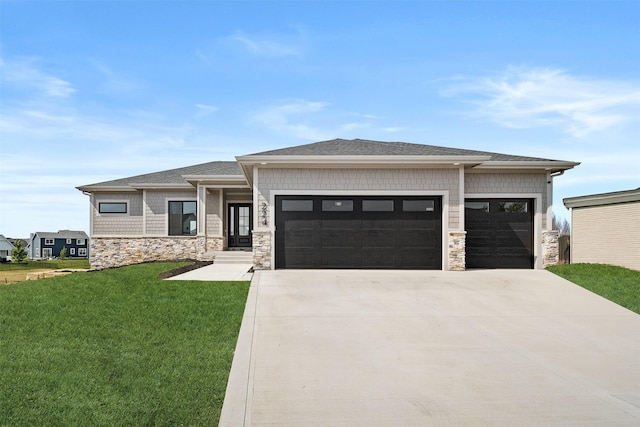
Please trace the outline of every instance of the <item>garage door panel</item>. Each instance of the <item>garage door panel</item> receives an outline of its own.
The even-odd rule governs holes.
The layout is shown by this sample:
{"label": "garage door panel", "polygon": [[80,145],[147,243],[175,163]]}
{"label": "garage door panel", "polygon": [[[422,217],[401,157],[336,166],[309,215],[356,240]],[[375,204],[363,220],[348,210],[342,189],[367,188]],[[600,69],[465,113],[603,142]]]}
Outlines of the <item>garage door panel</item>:
{"label": "garage door panel", "polygon": [[468,268],[533,268],[533,200],[523,199],[465,199],[465,228],[467,232],[466,243],[466,263]]}
{"label": "garage door panel", "polygon": [[[439,197],[365,197],[276,196],[276,214],[275,263],[277,268],[441,268],[442,258],[442,237],[441,202]],[[432,211],[403,211],[404,200],[417,201],[426,200]],[[295,247],[309,249],[295,254],[290,250]],[[308,209],[304,212],[291,211],[299,207]],[[282,201],[287,201],[286,210],[282,208]],[[288,222],[295,222],[295,226],[290,227]],[[313,199],[313,211],[309,210],[311,205]]]}

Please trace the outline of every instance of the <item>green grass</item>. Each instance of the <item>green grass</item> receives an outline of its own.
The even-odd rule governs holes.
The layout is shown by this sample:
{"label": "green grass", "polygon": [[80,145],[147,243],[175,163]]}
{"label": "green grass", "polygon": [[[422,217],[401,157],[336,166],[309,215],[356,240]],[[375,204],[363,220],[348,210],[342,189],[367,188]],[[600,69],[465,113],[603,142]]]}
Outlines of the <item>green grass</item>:
{"label": "green grass", "polygon": [[636,313],[640,314],[640,271],[628,269],[622,267],[600,264],[573,264],[569,265],[559,265],[548,267],[548,270],[582,287],[614,302]]}
{"label": "green grass", "polygon": [[0,271],[30,270],[37,269],[90,269],[89,261],[86,259],[66,259],[64,260],[56,260],[42,261],[28,260],[22,263],[0,263]]}
{"label": "green grass", "polygon": [[229,372],[250,282],[202,282],[160,281],[156,274],[185,264],[159,263],[133,266],[99,272],[81,273],[0,287],[0,425],[217,425],[224,397]]}

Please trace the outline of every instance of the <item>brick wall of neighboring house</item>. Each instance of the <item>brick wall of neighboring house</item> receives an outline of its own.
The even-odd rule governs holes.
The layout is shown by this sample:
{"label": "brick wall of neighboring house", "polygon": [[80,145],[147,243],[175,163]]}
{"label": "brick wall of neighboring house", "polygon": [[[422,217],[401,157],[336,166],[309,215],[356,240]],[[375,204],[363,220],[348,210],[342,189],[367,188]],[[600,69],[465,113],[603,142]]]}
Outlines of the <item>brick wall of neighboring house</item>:
{"label": "brick wall of neighboring house", "polygon": [[571,263],[605,263],[640,270],[640,202],[630,202],[617,204],[572,208],[571,253]]}

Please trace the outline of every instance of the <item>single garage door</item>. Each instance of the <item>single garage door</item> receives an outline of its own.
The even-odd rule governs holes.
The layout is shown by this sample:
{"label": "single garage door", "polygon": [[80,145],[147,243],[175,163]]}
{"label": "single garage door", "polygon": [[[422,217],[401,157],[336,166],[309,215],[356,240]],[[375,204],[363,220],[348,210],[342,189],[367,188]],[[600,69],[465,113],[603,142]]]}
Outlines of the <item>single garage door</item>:
{"label": "single garage door", "polygon": [[441,269],[442,249],[442,210],[440,197],[410,197],[276,196],[275,268],[299,268],[412,269]]}
{"label": "single garage door", "polygon": [[534,267],[533,246],[533,200],[527,199],[465,199],[466,257],[466,268],[509,268],[530,269]]}

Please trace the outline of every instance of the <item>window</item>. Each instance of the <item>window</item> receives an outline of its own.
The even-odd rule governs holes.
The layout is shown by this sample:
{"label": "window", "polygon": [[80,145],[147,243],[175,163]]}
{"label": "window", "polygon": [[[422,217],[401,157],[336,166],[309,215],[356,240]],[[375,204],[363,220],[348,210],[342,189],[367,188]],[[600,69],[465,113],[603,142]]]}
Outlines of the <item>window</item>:
{"label": "window", "polygon": [[54,239],[46,238],[45,239],[44,244],[47,245],[54,245]]}
{"label": "window", "polygon": [[85,239],[76,239],[76,243],[78,246],[85,245]]}
{"label": "window", "polygon": [[322,211],[353,211],[353,200],[322,200]]}
{"label": "window", "polygon": [[45,258],[51,258],[52,256],[52,249],[50,248],[43,248],[42,251],[42,257]]}
{"label": "window", "polygon": [[87,249],[85,248],[78,248],[78,256],[87,256]]}
{"label": "window", "polygon": [[465,208],[468,209],[475,210],[473,211],[489,212],[489,202],[487,201],[465,201]]}
{"label": "window", "polygon": [[362,212],[394,212],[394,200],[362,200]]}
{"label": "window", "polygon": [[72,243],[72,239],[66,239],[66,244],[70,244],[69,245]]}
{"label": "window", "polygon": [[197,235],[197,203],[194,201],[169,201],[169,235]]}
{"label": "window", "polygon": [[435,206],[435,202],[432,200],[403,200],[403,212],[434,212]]}
{"label": "window", "polygon": [[70,248],[70,255],[75,256],[76,252],[76,249],[74,248]]}
{"label": "window", "polygon": [[506,201],[498,203],[498,212],[517,213],[524,213],[528,212],[528,201]]}
{"label": "window", "polygon": [[99,205],[99,213],[113,213],[120,214],[127,213],[127,202],[100,202]]}
{"label": "window", "polygon": [[282,211],[301,211],[308,212],[313,211],[313,200],[282,200]]}

